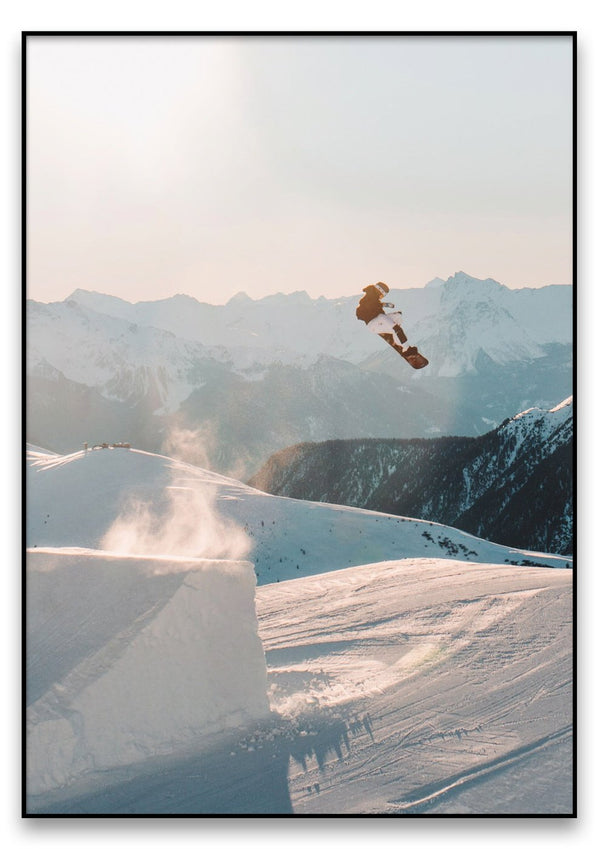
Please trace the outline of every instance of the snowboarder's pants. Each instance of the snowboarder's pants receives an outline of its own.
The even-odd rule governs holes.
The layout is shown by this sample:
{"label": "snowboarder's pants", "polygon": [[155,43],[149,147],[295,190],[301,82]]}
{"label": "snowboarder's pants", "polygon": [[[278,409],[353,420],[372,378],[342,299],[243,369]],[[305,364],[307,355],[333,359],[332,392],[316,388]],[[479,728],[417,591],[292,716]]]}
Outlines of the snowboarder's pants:
{"label": "snowboarder's pants", "polygon": [[372,333],[379,334],[386,333],[392,335],[395,344],[402,345],[401,341],[394,330],[394,326],[400,323],[399,318],[399,313],[392,313],[388,314],[381,314],[377,316],[365,325]]}

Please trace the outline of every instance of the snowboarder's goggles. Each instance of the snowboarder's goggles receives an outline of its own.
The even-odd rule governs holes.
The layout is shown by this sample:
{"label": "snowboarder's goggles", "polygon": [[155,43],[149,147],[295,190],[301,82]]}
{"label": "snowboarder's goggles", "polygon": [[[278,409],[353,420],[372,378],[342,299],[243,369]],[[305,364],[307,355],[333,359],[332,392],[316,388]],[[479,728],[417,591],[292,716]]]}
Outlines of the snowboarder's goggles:
{"label": "snowboarder's goggles", "polygon": [[385,295],[389,293],[389,288],[380,283],[376,283],[378,284],[375,284],[375,288],[383,295]]}

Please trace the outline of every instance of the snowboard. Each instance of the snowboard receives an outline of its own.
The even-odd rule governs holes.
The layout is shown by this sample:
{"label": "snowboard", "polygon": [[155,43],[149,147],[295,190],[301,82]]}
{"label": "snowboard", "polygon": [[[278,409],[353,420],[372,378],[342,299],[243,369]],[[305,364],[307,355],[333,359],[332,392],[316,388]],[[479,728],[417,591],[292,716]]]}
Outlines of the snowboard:
{"label": "snowboard", "polygon": [[421,354],[415,346],[409,346],[405,351],[401,346],[395,345],[392,334],[378,334],[383,339],[403,357],[409,365],[415,369],[420,369],[428,365],[429,361]]}

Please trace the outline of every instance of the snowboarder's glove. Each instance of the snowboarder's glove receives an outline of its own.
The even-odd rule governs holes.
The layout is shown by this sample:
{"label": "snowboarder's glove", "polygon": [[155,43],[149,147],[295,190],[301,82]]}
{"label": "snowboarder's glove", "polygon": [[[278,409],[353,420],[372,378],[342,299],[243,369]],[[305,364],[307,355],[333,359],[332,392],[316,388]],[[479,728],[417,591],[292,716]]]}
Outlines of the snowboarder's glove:
{"label": "snowboarder's glove", "polygon": [[395,305],[392,303],[382,302],[382,306],[388,308],[394,308]]}

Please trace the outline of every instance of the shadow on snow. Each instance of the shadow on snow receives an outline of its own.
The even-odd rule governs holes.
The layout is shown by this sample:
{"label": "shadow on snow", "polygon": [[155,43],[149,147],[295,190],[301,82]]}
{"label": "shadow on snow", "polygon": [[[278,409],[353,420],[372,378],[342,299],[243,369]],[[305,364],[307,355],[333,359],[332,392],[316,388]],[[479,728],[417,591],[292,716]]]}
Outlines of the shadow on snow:
{"label": "shadow on snow", "polygon": [[[319,771],[334,757],[341,761],[351,748],[353,738],[366,733],[374,740],[371,720],[368,715],[354,717],[346,721],[338,717],[331,718],[315,712],[295,719],[288,719],[273,713],[268,721],[249,730],[242,736],[231,736],[193,756],[177,758],[155,758],[129,770],[113,770],[97,779],[98,783],[83,793],[76,794],[75,788],[28,799],[27,815],[71,816],[92,815],[125,816],[161,815],[237,815],[294,814],[287,781],[291,759],[308,772],[310,759],[315,758]],[[312,780],[308,792],[320,793],[320,783]]]}

